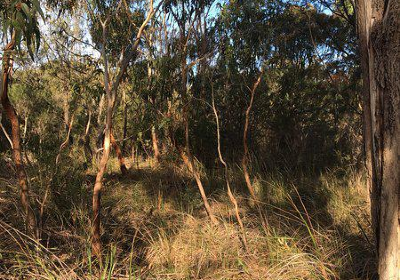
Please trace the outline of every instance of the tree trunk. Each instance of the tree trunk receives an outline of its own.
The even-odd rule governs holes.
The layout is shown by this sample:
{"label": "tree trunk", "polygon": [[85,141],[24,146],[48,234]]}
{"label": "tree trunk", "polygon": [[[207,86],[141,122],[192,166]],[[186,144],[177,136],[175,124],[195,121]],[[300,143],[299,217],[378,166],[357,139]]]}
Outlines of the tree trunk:
{"label": "tree trunk", "polygon": [[[98,165],[98,170],[93,191],[92,202],[93,215],[92,222],[92,238],[91,242],[93,255],[99,260],[100,265],[102,265],[101,240],[100,226],[101,224],[101,194],[103,183],[103,179],[109,157],[111,140],[112,118],[115,98],[114,91],[111,90],[108,62],[105,49],[105,44],[107,37],[106,23],[102,23],[102,30],[103,40],[102,57],[104,61],[104,85],[107,103],[106,120],[106,124],[104,132],[103,153],[100,161]],[[99,119],[101,114],[99,111]]]}
{"label": "tree trunk", "polygon": [[400,280],[400,171],[399,159],[400,153],[400,85],[400,15],[400,2],[395,0],[357,0],[357,20],[360,44],[361,64],[363,72],[364,90],[363,94],[364,118],[364,136],[366,159],[366,166],[371,198],[371,211],[373,226],[375,234],[378,258],[378,270],[379,278],[383,280]]}
{"label": "tree trunk", "polygon": [[159,163],[161,158],[158,145],[158,138],[156,130],[157,129],[153,126],[151,131],[152,137],[153,150],[154,154],[154,158],[157,164],[158,163]]}
{"label": "tree trunk", "polygon": [[242,161],[242,166],[246,185],[252,198],[253,202],[257,203],[257,199],[255,193],[254,188],[251,182],[250,176],[248,170],[248,161],[249,151],[247,142],[248,140],[248,131],[250,119],[250,114],[252,107],[256,90],[261,81],[262,76],[263,72],[261,72],[258,78],[254,84],[250,92],[251,96],[250,97],[250,101],[245,113],[245,122],[243,134],[243,147],[244,151]]}
{"label": "tree trunk", "polygon": [[123,155],[121,150],[119,147],[119,146],[115,140],[115,139],[112,133],[111,133],[110,137],[111,143],[113,147],[114,148],[117,155],[120,167],[121,173],[124,175],[126,175],[128,171],[127,167],[126,167]]}
{"label": "tree trunk", "polygon": [[126,151],[126,141],[127,133],[128,115],[128,107],[126,101],[126,93],[127,92],[123,91],[123,112],[124,117],[123,122],[123,135],[122,152],[125,153]]}
{"label": "tree trunk", "polygon": [[142,33],[145,27],[154,14],[153,4],[153,0],[149,0],[149,11],[147,16],[140,27],[133,45],[128,52],[123,52],[120,62],[118,71],[113,82],[110,81],[108,61],[105,48],[107,40],[107,26],[111,16],[110,14],[104,22],[100,20],[102,27],[102,58],[104,62],[104,86],[107,99],[107,108],[104,147],[103,154],[99,166],[93,191],[92,205],[93,209],[92,230],[92,252],[101,262],[102,256],[101,252],[100,223],[101,219],[100,215],[101,205],[101,200],[102,182],[109,157],[112,132],[112,117],[115,103],[116,95],[124,74],[130,62],[137,53],[137,48],[138,48]]}
{"label": "tree trunk", "polygon": [[101,252],[100,225],[101,196],[102,186],[102,182],[106,168],[109,157],[110,149],[111,122],[112,120],[112,109],[107,108],[107,120],[103,152],[95,182],[93,193],[92,205],[93,209],[92,230],[92,251],[94,256],[96,256],[100,261],[102,256]]}
{"label": "tree trunk", "polygon": [[1,103],[6,115],[10,122],[12,128],[11,135],[13,158],[16,170],[20,191],[21,202],[26,216],[26,229],[28,234],[34,238],[38,237],[36,217],[35,216],[31,206],[29,194],[29,187],[27,181],[27,177],[22,158],[21,145],[20,130],[18,117],[15,110],[8,97],[8,87],[13,65],[13,60],[9,53],[15,49],[15,35],[14,35],[11,42],[5,47],[3,54],[3,68],[1,86]]}
{"label": "tree trunk", "polygon": [[66,133],[69,134],[68,140],[69,144],[73,145],[73,138],[71,134],[69,133],[70,131],[70,112],[69,99],[69,95],[68,88],[65,92],[63,100],[64,121],[65,129]]}
{"label": "tree trunk", "polygon": [[98,127],[101,127],[102,125],[102,116],[104,107],[105,95],[106,94],[102,94],[100,98],[99,104],[98,107],[97,124]]}
{"label": "tree trunk", "polygon": [[83,143],[84,151],[86,162],[88,166],[92,163],[93,159],[93,152],[90,143],[90,136],[91,122],[92,114],[90,108],[88,114],[88,119],[86,127],[85,132],[83,139]]}
{"label": "tree trunk", "polygon": [[[226,162],[223,157],[221,149],[221,139],[220,130],[219,117],[216,105],[215,106],[214,90],[213,86],[211,85],[212,107],[214,114],[216,123],[217,143],[217,150],[219,159],[221,163],[224,167],[224,173],[225,181],[227,189],[227,193],[230,200],[234,207],[235,211],[236,218],[240,227],[240,231],[241,229],[243,243],[246,250],[248,249],[245,229],[239,212],[239,207],[236,198],[232,192],[230,185],[229,178],[229,171],[228,166]],[[212,84],[212,80],[211,83]]]}
{"label": "tree trunk", "polygon": [[[189,130],[189,121],[188,104],[183,109],[183,113],[185,132],[185,141],[184,148],[179,149],[180,154],[183,161],[189,170],[192,174],[195,180],[202,198],[206,211],[210,219],[213,224],[217,224],[218,222],[216,218],[213,213],[212,209],[209,203],[202,183],[200,174],[194,162],[193,156],[192,156],[190,147]],[[184,92],[185,96],[187,94],[185,90]],[[186,98],[183,99],[186,100]]]}
{"label": "tree trunk", "polygon": [[186,153],[182,150],[179,152],[181,153],[181,157],[185,164],[188,168],[191,173],[192,173],[198,187],[207,213],[210,219],[213,224],[218,224],[218,222],[216,218],[213,213],[212,209],[209,203],[202,183],[200,174],[194,164],[193,159],[190,153],[191,152],[186,151]]}
{"label": "tree trunk", "polygon": [[187,89],[187,78],[188,68],[186,60],[187,55],[185,43],[182,42],[185,40],[182,34],[185,34],[184,29],[181,34],[181,39],[182,49],[183,53],[181,59],[181,75],[182,79],[181,84],[181,96],[183,103],[183,122],[185,134],[185,139],[184,148],[178,147],[182,159],[185,164],[189,170],[192,174],[195,180],[202,198],[206,211],[210,219],[213,224],[217,224],[218,222],[215,216],[209,203],[202,183],[200,174],[194,162],[190,147],[189,122],[189,109],[191,104]]}

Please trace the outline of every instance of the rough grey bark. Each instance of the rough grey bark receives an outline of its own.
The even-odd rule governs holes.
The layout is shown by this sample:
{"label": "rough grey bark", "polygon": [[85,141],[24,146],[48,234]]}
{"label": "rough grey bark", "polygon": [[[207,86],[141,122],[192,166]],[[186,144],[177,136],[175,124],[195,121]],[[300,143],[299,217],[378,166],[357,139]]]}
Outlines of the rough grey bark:
{"label": "rough grey bark", "polygon": [[400,156],[400,36],[400,0],[357,0],[357,21],[360,44],[361,64],[363,72],[364,88],[363,96],[364,112],[364,134],[366,157],[366,163],[368,174],[368,184],[370,188],[372,220],[375,234],[378,258],[378,268],[379,278],[383,280],[400,280],[400,166],[399,162]]}

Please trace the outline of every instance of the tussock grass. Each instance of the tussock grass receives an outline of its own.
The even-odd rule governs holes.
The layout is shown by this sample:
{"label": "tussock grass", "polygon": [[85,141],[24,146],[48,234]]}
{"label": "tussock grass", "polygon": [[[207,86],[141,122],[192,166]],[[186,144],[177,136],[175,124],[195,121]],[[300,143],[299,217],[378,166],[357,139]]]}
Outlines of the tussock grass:
{"label": "tussock grass", "polygon": [[[298,279],[374,279],[375,264],[368,212],[367,193],[362,178],[357,172],[349,170],[331,170],[315,175],[282,173],[254,174],[254,180],[262,211],[268,219],[268,224],[262,223],[258,213],[247,200],[248,196],[239,170],[231,170],[234,193],[239,202],[248,248],[244,247],[232,207],[227,197],[222,174],[217,171],[209,173],[203,170],[202,174],[213,209],[219,221],[217,226],[211,225],[203,208],[200,197],[190,175],[183,167],[167,165],[152,167],[143,164],[139,171],[133,167],[126,178],[114,173],[107,177],[103,199],[103,227],[104,259],[101,267],[92,259],[90,249],[90,200],[85,205],[83,197],[70,201],[69,213],[55,210],[59,208],[53,200],[48,204],[42,239],[39,243],[22,234],[23,228],[19,222],[21,215],[16,211],[10,214],[10,209],[19,209],[16,184],[12,181],[0,181],[6,191],[1,192],[0,221],[0,279],[268,279],[275,280]],[[90,198],[90,188],[79,186],[75,188],[86,189]],[[111,166],[110,170],[117,170],[116,166]]]}

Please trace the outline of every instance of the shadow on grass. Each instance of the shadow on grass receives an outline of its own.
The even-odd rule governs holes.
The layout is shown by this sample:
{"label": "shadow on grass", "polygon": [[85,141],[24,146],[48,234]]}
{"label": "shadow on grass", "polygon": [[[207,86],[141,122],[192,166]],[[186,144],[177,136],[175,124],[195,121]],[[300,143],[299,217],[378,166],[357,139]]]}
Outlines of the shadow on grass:
{"label": "shadow on grass", "polygon": [[[165,234],[168,238],[172,238],[181,231],[185,225],[183,221],[186,214],[191,215],[203,223],[208,222],[196,184],[189,174],[173,165],[161,165],[155,168],[130,169],[127,175],[123,176],[117,172],[106,175],[104,182],[102,221],[102,240],[106,252],[114,243],[122,270],[127,268],[121,264],[132,263],[140,275],[147,275],[151,269],[146,256],[148,251],[160,235]],[[343,192],[349,187],[344,184],[337,184],[333,188],[326,184],[320,175],[308,174],[277,174],[256,175],[254,182],[260,198],[263,211],[268,218],[270,232],[275,232],[279,235],[289,237],[310,235],[309,228],[312,227],[311,234],[317,235],[322,232],[325,236],[319,242],[320,247],[308,244],[299,244],[303,251],[313,254],[319,253],[321,258],[330,260],[329,254],[334,254],[337,261],[335,269],[338,279],[375,279],[376,263],[374,256],[371,234],[368,230],[368,217],[351,209],[350,222],[338,220],[332,210],[332,203],[340,203],[340,199],[334,191]],[[55,191],[55,204],[47,209],[46,223],[48,246],[57,248],[59,253],[69,252],[74,259],[66,261],[75,264],[77,259],[85,259],[85,247],[89,249],[91,201],[92,189],[95,177],[82,173],[74,173],[75,179],[69,182],[75,186],[71,189],[69,184]],[[248,231],[262,227],[259,219],[255,218],[260,213],[247,204],[248,193],[240,170],[235,171],[230,179],[234,191],[239,201],[246,228]],[[222,170],[216,170],[202,177],[206,191],[214,209],[220,204],[227,208],[232,208],[227,199]],[[218,213],[219,218],[230,223],[236,220],[226,213]],[[68,190],[67,196],[59,196],[64,189]],[[335,247],[338,238],[343,245]],[[81,217],[76,218],[79,211],[83,213]],[[343,199],[347,199],[350,194],[346,194]],[[352,207],[351,203],[342,205]]]}
{"label": "shadow on grass", "polygon": [[[343,265],[340,269],[336,268],[339,279],[376,279],[376,263],[372,247],[370,233],[365,227],[365,221],[358,221],[358,216],[353,215],[353,222],[359,230],[349,230],[348,224],[336,221],[329,206],[337,199],[332,189],[327,187],[322,180],[320,175],[284,174],[276,175],[269,174],[257,177],[254,184],[259,184],[261,203],[270,223],[269,226],[289,236],[294,233],[302,232],[302,236],[307,236],[310,225],[314,231],[332,232],[340,238],[344,245],[341,252],[335,252]],[[105,208],[119,208],[119,212],[104,214],[119,224],[124,224],[127,228],[114,229],[122,233],[116,234],[114,230],[104,235],[104,241],[111,242],[124,239],[122,235],[131,236],[139,236],[138,241],[134,244],[134,248],[141,248],[142,252],[136,264],[146,266],[144,255],[146,250],[150,243],[148,239],[152,236],[156,236],[160,231],[178,230],[177,226],[181,213],[187,213],[198,218],[205,218],[206,216],[196,185],[190,176],[173,166],[159,166],[155,168],[146,168],[138,170],[131,170],[127,176],[112,174],[106,178],[110,185],[119,184],[118,191],[122,192],[124,198],[114,194],[118,190],[108,188],[107,193],[114,192],[109,198]],[[214,206],[219,202],[226,192],[222,175],[214,172],[212,176],[207,176],[204,180],[206,191]],[[231,178],[234,190],[240,200],[245,216],[257,216],[258,212],[246,204],[247,190],[243,187],[245,183],[238,175]],[[125,216],[122,204],[131,205],[138,217],[129,219],[136,221],[130,226],[126,226],[131,222],[120,219]],[[127,250],[130,243],[126,240],[124,250]],[[232,221],[232,217],[219,217],[222,219]],[[327,236],[327,245],[334,247]],[[324,254],[324,248],[318,248],[319,253]],[[304,245],[305,251],[314,252],[316,248],[308,250]],[[127,197],[131,196],[129,201],[122,202]],[[142,234],[143,228],[147,230],[146,234]],[[346,186],[338,185],[337,188],[345,188]],[[104,225],[112,227],[112,223]]]}

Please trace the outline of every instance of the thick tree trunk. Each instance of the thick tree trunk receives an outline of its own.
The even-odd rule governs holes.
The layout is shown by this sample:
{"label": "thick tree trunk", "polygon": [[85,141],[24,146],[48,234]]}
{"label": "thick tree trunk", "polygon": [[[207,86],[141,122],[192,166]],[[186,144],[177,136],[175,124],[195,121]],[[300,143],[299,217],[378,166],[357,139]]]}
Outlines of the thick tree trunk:
{"label": "thick tree trunk", "polygon": [[400,280],[400,163],[400,75],[400,2],[396,0],[357,0],[357,16],[364,85],[363,99],[364,103],[364,135],[366,155],[366,161],[371,197],[371,211],[376,240],[378,259],[378,272],[381,280]]}
{"label": "thick tree trunk", "polygon": [[12,73],[13,62],[12,58],[9,54],[10,51],[14,50],[15,46],[14,36],[12,40],[5,48],[3,54],[3,68],[1,86],[1,103],[6,115],[10,122],[12,127],[11,135],[13,158],[16,170],[16,174],[20,188],[21,203],[23,207],[26,217],[26,230],[29,235],[35,238],[38,236],[36,218],[32,209],[29,196],[29,187],[27,182],[27,178],[22,157],[20,130],[18,117],[15,110],[8,97],[8,88],[11,71]]}

